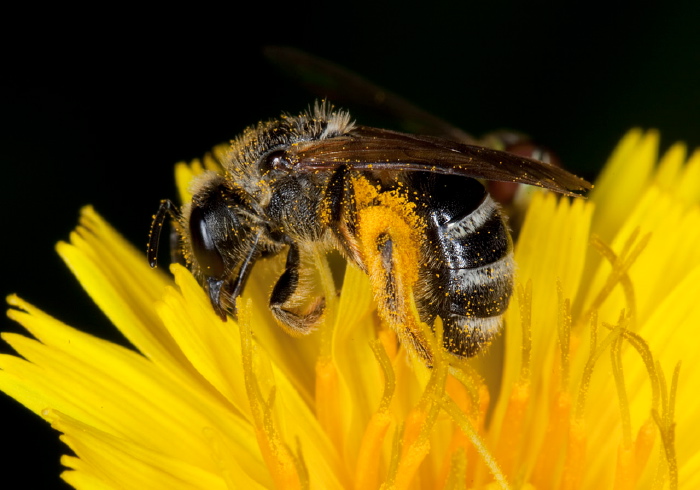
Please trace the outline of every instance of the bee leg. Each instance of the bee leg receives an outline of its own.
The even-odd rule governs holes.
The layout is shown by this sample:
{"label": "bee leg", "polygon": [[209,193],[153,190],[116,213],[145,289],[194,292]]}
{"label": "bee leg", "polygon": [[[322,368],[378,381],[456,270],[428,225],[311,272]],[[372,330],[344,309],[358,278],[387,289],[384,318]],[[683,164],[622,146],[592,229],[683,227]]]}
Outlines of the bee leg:
{"label": "bee leg", "polygon": [[[348,218],[354,218],[355,214],[354,190],[351,179],[349,177],[347,166],[344,165],[337,168],[334,172],[328,184],[325,194],[330,210],[330,218],[332,222],[338,223],[343,221],[344,214]],[[349,222],[354,223],[352,219]]]}
{"label": "bee leg", "polygon": [[182,239],[180,230],[176,226],[171,227],[169,239],[170,245],[170,258],[172,264],[179,264],[186,267],[187,265],[185,258],[182,251],[181,244]]}
{"label": "bee leg", "polygon": [[[152,268],[157,267],[157,259],[159,242],[162,229],[165,221],[168,216],[173,220],[173,223],[177,224],[181,218],[181,214],[171,200],[161,200],[159,208],[152,221],[147,248],[147,257]],[[179,236],[176,242],[176,246],[179,245]],[[173,242],[172,233],[171,235],[171,245]],[[177,225],[174,230],[177,234]]]}
{"label": "bee leg", "polygon": [[318,324],[323,314],[325,303],[323,298],[318,299],[303,313],[294,312],[289,309],[292,303],[300,299],[298,294],[300,261],[299,251],[297,245],[291,244],[288,252],[285,270],[276,283],[271,294],[269,305],[274,316],[280,325],[290,334],[296,336],[309,334]]}
{"label": "bee leg", "polygon": [[[241,294],[256,261],[260,254],[257,245],[262,234],[258,233],[252,242],[252,245],[240,266],[238,274],[226,287],[227,294],[221,295],[216,291],[216,295],[211,297],[213,305],[225,322],[226,316],[224,309],[237,318],[236,300]],[[220,303],[222,300],[226,302],[223,308]],[[210,283],[209,291],[210,295],[213,290]]]}
{"label": "bee leg", "polygon": [[407,303],[408,295],[408,287],[402,279],[400,267],[396,267],[396,258],[394,252],[394,244],[389,234],[380,234],[377,240],[377,250],[380,260],[381,271],[374,271],[370,272],[376,296],[379,300],[379,313],[398,335],[402,343],[410,345],[415,353],[430,367],[432,366],[432,355],[423,337]]}
{"label": "bee leg", "polygon": [[345,250],[356,264],[361,264],[359,249],[356,236],[357,211],[355,201],[355,192],[349,174],[347,166],[340,166],[333,174],[325,192],[324,202],[328,212],[328,220],[335,235]]}

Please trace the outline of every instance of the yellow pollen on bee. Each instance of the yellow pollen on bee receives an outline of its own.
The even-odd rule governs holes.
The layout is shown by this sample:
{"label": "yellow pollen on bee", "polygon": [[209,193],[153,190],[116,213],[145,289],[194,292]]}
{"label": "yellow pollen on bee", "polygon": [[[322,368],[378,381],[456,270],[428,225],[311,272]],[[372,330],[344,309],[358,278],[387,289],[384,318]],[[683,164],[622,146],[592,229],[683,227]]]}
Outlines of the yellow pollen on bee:
{"label": "yellow pollen on bee", "polygon": [[[425,341],[415,307],[413,289],[418,278],[420,259],[419,245],[426,226],[422,219],[415,212],[415,205],[408,200],[404,193],[395,190],[381,192],[379,187],[371,183],[364,177],[353,178],[357,212],[358,235],[362,260],[367,270],[378,305],[381,318],[394,329],[404,341],[420,339],[422,345]],[[385,247],[390,241],[391,245],[387,256]],[[389,284],[391,292],[386,291]]]}

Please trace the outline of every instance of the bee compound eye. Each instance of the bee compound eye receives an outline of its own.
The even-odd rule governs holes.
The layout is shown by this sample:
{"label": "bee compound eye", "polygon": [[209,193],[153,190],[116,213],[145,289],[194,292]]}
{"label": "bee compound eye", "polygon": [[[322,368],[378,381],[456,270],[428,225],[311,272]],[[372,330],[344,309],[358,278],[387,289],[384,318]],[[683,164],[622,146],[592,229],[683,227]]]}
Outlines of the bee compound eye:
{"label": "bee compound eye", "polygon": [[292,168],[292,164],[287,156],[285,151],[281,150],[277,150],[270,153],[266,158],[266,165],[269,169],[276,170],[288,170]]}
{"label": "bee compound eye", "polygon": [[225,271],[223,259],[217,248],[205,219],[205,212],[199,207],[193,207],[190,218],[190,233],[192,249],[200,269],[207,277],[212,277],[219,278],[223,276]]}

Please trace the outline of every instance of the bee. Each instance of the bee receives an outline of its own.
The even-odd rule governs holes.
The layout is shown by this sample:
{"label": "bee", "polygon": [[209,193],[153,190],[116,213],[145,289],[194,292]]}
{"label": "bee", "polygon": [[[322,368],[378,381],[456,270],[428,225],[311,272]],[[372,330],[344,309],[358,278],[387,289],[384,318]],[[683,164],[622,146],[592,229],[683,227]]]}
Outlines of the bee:
{"label": "bee", "polygon": [[259,259],[286,252],[286,267],[272,289],[268,305],[277,322],[292,335],[307,335],[323,320],[324,299],[313,300],[307,308],[299,310],[303,256],[313,250],[338,250],[351,262],[369,275],[381,319],[395,330],[401,342],[430,365],[433,357],[429,343],[413,319],[417,311],[420,321],[432,326],[438,315],[443,321],[443,348],[458,358],[473,357],[499,330],[512,293],[514,266],[511,239],[504,215],[479,179],[528,184],[543,187],[570,197],[589,189],[592,185],[560,168],[513,154],[445,139],[357,125],[346,112],[323,102],[296,116],[287,115],[250,127],[234,140],[223,164],[224,174],[207,171],[192,184],[193,198],[179,210],[171,201],[163,200],[153,222],[147,252],[151,266],[155,267],[160,230],[167,216],[173,217],[187,264],[208,294],[212,307],[222,319],[236,314],[235,299],[242,293],[252,268]]}

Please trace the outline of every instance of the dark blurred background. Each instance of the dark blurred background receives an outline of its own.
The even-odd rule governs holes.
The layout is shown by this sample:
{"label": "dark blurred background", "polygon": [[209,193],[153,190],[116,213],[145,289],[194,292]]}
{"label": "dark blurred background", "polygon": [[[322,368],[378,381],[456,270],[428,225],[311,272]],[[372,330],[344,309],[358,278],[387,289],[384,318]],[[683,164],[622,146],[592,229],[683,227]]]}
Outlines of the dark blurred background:
{"label": "dark blurred background", "polygon": [[[342,2],[279,12],[269,3],[245,12],[234,7],[215,12],[163,11],[147,17],[143,11],[81,12],[91,18],[88,24],[70,20],[76,12],[6,12],[0,74],[0,163],[2,171],[2,296],[14,292],[69,324],[121,342],[120,337],[84,293],[54,252],[54,243],[68,237],[81,206],[90,203],[131,241],[144,249],[151,218],[161,198],[175,198],[172,164],[197,157],[256,121],[303,109],[315,98],[279,74],[260,54],[264,44],[286,44],[332,60],[399,94],[475,135],[501,128],[519,129],[558,152],[565,166],[592,180],[619,138],[632,126],[661,129],[664,146],[681,139],[692,147],[700,145],[700,42],[697,31],[700,3],[667,4],[662,8],[646,2],[623,8],[577,7],[526,2],[452,2],[414,8],[404,1],[371,6]],[[4,453],[1,464],[6,483],[21,477],[19,488],[59,488],[59,455],[65,450],[47,424],[5,396],[0,394]],[[381,125],[369,113],[356,113],[361,122]],[[1,322],[2,331],[21,331],[7,319]]]}

